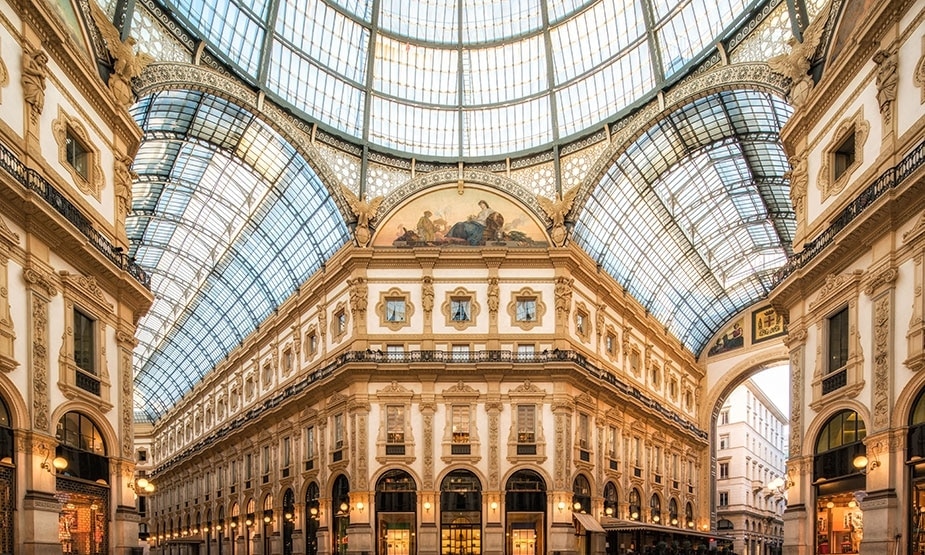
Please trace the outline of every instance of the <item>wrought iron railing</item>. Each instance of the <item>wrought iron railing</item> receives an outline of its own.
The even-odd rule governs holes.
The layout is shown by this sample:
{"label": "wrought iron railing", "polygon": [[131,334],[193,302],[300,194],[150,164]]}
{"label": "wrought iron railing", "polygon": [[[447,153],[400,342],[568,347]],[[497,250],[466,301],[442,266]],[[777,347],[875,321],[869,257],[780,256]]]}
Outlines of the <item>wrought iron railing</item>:
{"label": "wrought iron railing", "polygon": [[[307,388],[328,377],[345,365],[361,362],[373,362],[381,365],[437,362],[449,364],[466,364],[492,362],[504,362],[514,364],[540,364],[554,362],[570,362],[582,369],[593,379],[606,383],[627,398],[631,398],[686,431],[705,441],[708,437],[707,432],[698,428],[695,423],[684,418],[633,386],[626,383],[610,371],[600,368],[588,362],[585,356],[575,351],[554,349],[537,353],[522,353],[498,350],[480,351],[405,351],[401,352],[365,351],[350,351],[340,354],[331,362],[281,390],[261,404],[254,406],[214,432],[158,466],[155,474],[159,473],[219,440],[297,395],[303,393]],[[343,456],[342,451],[337,451],[336,455]]]}
{"label": "wrought iron railing", "polygon": [[147,289],[151,288],[150,277],[123,249],[112,244],[107,237],[94,228],[91,223],[74,204],[70,201],[43,176],[38,172],[22,163],[13,152],[0,143],[0,166],[24,188],[37,194],[47,203],[79,230],[87,239],[91,245],[119,268],[127,272]]}
{"label": "wrought iron railing", "polygon": [[886,193],[900,185],[910,176],[925,164],[925,142],[922,142],[911,151],[895,166],[887,170],[883,173],[844,208],[826,229],[810,242],[804,244],[804,248],[789,259],[787,264],[778,270],[775,274],[775,287],[796,271],[804,267],[820,253],[833,243],[837,235],[856,219],[862,212],[872,205]]}

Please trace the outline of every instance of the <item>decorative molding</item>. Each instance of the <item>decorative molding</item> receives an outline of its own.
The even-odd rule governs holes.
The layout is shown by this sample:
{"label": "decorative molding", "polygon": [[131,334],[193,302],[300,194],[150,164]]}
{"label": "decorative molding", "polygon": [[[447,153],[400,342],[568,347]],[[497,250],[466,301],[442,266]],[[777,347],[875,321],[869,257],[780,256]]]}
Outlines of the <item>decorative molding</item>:
{"label": "decorative molding", "polygon": [[808,190],[808,184],[809,178],[807,164],[807,151],[804,149],[789,158],[791,168],[783,175],[790,180],[790,198],[795,211],[798,223],[805,215],[805,201]]}
{"label": "decorative molding", "polygon": [[874,342],[873,351],[873,373],[872,410],[873,430],[883,430],[889,428],[892,403],[891,394],[891,371],[892,363],[891,359],[892,329],[892,291],[888,291],[874,300],[873,321]]}
{"label": "decorative molding", "polygon": [[48,75],[48,69],[47,65],[49,60],[48,54],[40,48],[35,48],[28,44],[23,44],[21,84],[25,103],[30,107],[29,111],[32,124],[37,125],[45,103],[45,97],[46,79]]}
{"label": "decorative molding", "polygon": [[903,233],[903,242],[907,244],[916,240],[925,235],[925,212],[923,212],[914,225],[912,229]]}
{"label": "decorative molding", "polygon": [[920,104],[925,103],[925,35],[923,35],[921,39],[921,51],[919,59],[916,63],[913,78],[914,85],[921,89],[920,94]]}
{"label": "decorative molding", "polygon": [[[379,301],[376,305],[375,310],[380,319],[379,325],[392,331],[398,331],[403,328],[411,326],[411,318],[416,310],[410,300],[411,296],[410,292],[393,287],[388,290],[379,294]],[[388,303],[391,301],[398,301],[403,302],[404,312],[400,319],[396,319],[396,316],[388,313]]]}
{"label": "decorative molding", "polygon": [[357,326],[364,321],[368,306],[368,288],[365,278],[361,277],[346,280],[349,288],[350,310],[354,320]]}
{"label": "decorative molding", "polygon": [[49,375],[48,352],[49,341],[48,318],[48,310],[49,302],[34,291],[31,295],[32,331],[32,354],[29,367],[29,373],[32,383],[32,401],[33,421],[35,429],[50,433],[49,410]]}
{"label": "decorative molding", "polygon": [[887,287],[892,286],[898,276],[898,270],[894,267],[888,267],[878,272],[869,274],[871,277],[864,287],[864,291],[867,296],[873,296],[876,291],[882,287],[887,286]]}
{"label": "decorative molding", "polygon": [[[462,287],[457,287],[455,290],[445,292],[445,299],[441,306],[441,312],[445,318],[445,326],[455,328],[458,332],[477,325],[477,318],[481,310],[481,306],[477,301],[476,292],[467,290]],[[469,305],[469,314],[465,314],[457,315],[453,313],[452,308],[453,301],[468,301]],[[461,319],[457,319],[459,315]]]}
{"label": "decorative molding", "polygon": [[878,66],[876,80],[878,105],[885,127],[889,127],[892,123],[893,108],[897,95],[899,77],[897,69],[898,57],[896,45],[894,44],[890,48],[879,51],[873,56],[873,62]]}
{"label": "decorative molding", "polygon": [[814,310],[832,297],[850,286],[858,283],[863,275],[863,271],[859,270],[855,270],[851,272],[842,274],[830,274],[826,276],[825,284],[819,291],[815,300],[810,302],[809,306],[810,310]]}
{"label": "decorative molding", "polygon": [[[822,192],[822,201],[840,193],[851,180],[851,176],[863,163],[863,157],[864,147],[870,131],[870,123],[864,118],[862,105],[852,117],[841,122],[832,136],[831,140],[822,152],[822,164],[817,179],[817,188]],[[854,161],[836,179],[834,175],[834,163],[835,151],[851,133],[854,133]]]}
{"label": "decorative molding", "polygon": [[[105,185],[104,176],[100,162],[100,150],[94,146],[89,134],[81,121],[70,116],[59,106],[57,118],[52,123],[53,136],[58,147],[58,160],[61,166],[69,172],[74,183],[81,192],[91,196],[98,201],[101,199],[101,192]],[[75,136],[86,150],[87,162],[86,175],[82,175],[68,160],[68,131]]]}
{"label": "decorative molding", "polygon": [[555,305],[557,322],[565,323],[568,318],[571,306],[574,279],[562,276],[558,276],[555,281]]}
{"label": "decorative molding", "polygon": [[23,269],[23,279],[31,289],[40,291],[45,295],[49,297],[53,297],[57,295],[57,286],[54,282],[50,274],[31,266]]}
{"label": "decorative molding", "polygon": [[[528,331],[538,326],[542,326],[543,318],[546,312],[546,306],[542,299],[542,293],[534,290],[529,287],[525,287],[517,291],[511,293],[510,301],[507,306],[507,312],[511,319],[512,325],[519,328],[524,331]],[[517,308],[518,301],[531,299],[535,300],[535,314],[533,319],[518,319]]]}

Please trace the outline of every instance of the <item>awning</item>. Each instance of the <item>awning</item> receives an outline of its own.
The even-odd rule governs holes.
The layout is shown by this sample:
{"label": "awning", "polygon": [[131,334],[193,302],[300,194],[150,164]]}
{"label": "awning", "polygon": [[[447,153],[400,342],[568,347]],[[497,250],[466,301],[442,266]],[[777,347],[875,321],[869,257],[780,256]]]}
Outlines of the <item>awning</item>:
{"label": "awning", "polygon": [[697,531],[697,530],[672,527],[664,525],[645,523],[637,521],[630,521],[613,518],[605,519],[602,524],[607,530],[614,531],[641,531],[657,533],[666,533],[691,537],[697,537],[706,539],[727,540],[732,540],[732,537],[715,533]]}
{"label": "awning", "polygon": [[597,520],[590,515],[582,513],[577,513],[573,512],[573,518],[587,531],[605,533],[605,531]]}

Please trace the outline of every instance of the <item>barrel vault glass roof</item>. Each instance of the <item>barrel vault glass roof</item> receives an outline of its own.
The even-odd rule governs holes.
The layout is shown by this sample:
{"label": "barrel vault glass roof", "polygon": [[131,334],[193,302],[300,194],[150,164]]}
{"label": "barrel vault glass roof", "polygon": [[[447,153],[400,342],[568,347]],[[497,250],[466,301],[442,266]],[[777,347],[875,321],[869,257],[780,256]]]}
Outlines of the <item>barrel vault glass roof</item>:
{"label": "barrel vault glass roof", "polygon": [[329,129],[385,150],[427,159],[478,159],[534,150],[586,133],[655,92],[700,58],[751,11],[766,0],[181,0],[159,1],[245,80],[267,92],[271,98]]}
{"label": "barrel vault glass roof", "polygon": [[[686,73],[763,3],[743,0],[438,0],[156,0],[245,81],[285,107],[351,142],[406,158],[496,161],[532,150],[553,149],[618,118]],[[304,158],[260,117],[213,95],[181,89],[144,96],[130,111],[145,133],[134,164],[133,210],[126,223],[132,254],[151,275],[155,303],[139,324],[135,354],[136,414],[153,420],[162,415],[250,333],[349,239],[348,226],[332,195],[341,195],[338,184],[323,182]],[[574,239],[695,354],[733,314],[768,295],[774,271],[786,262],[795,226],[779,133],[792,110],[780,98],[758,91],[727,91],[699,99],[656,122],[617,158],[575,213]]]}

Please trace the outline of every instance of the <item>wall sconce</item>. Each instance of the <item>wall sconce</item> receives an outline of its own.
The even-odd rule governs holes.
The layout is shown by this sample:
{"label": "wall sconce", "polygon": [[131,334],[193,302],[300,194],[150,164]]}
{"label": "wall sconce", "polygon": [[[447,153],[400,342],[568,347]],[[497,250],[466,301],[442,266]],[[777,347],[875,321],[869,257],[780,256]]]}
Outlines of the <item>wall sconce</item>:
{"label": "wall sconce", "polygon": [[671,525],[673,526],[677,526],[678,523],[678,519],[676,518],[672,518],[671,521]]}
{"label": "wall sconce", "polygon": [[199,532],[199,531],[198,527],[193,527],[191,531],[192,534],[198,534]]}
{"label": "wall sconce", "polygon": [[432,507],[431,503],[429,501],[425,501],[423,504],[423,507],[426,512],[430,512],[430,511]]}
{"label": "wall sconce", "polygon": [[346,502],[342,502],[339,506],[339,514],[344,515],[348,514],[349,512],[349,506]]}
{"label": "wall sconce", "polygon": [[498,503],[494,501],[493,500],[490,504],[490,508],[492,511],[496,511],[498,508]]}
{"label": "wall sconce", "polygon": [[[365,506],[363,502],[358,502],[357,501],[356,506],[357,511],[361,512],[364,510]],[[425,506],[429,504],[427,503],[425,503]]]}
{"label": "wall sconce", "polygon": [[235,517],[230,521],[229,526],[232,530],[236,529],[238,525],[238,519],[239,518]]}
{"label": "wall sconce", "polygon": [[614,511],[613,507],[608,507],[610,506],[606,507],[604,511],[605,515],[609,517],[613,516],[614,512]]}
{"label": "wall sconce", "polygon": [[320,519],[320,512],[318,507],[311,507],[309,510],[309,514],[310,518],[316,520]]}
{"label": "wall sconce", "polygon": [[566,507],[566,505],[564,501],[560,501],[557,506],[558,509],[561,513]]}
{"label": "wall sconce", "polygon": [[252,514],[248,514],[244,522],[245,522],[245,526],[248,527],[252,526],[254,522],[254,515]]}
{"label": "wall sconce", "polygon": [[657,523],[660,522],[660,516],[658,515],[654,515],[652,518],[653,522]]}
{"label": "wall sconce", "polygon": [[128,483],[127,487],[133,490],[136,494],[145,493],[152,493],[155,491],[155,487],[153,483],[152,483],[144,477],[140,477],[135,480]]}
{"label": "wall sconce", "polygon": [[219,533],[222,531],[223,527],[221,523],[217,523],[214,528],[217,533]]}
{"label": "wall sconce", "polygon": [[633,520],[638,520],[639,518],[639,514],[637,511],[633,511],[630,515],[630,519]]}
{"label": "wall sconce", "polygon": [[707,524],[703,524],[702,527],[703,530],[705,531],[709,530],[709,525]]}
{"label": "wall sconce", "polygon": [[688,528],[693,529],[694,527],[694,522],[689,520],[687,524]]}
{"label": "wall sconce", "polygon": [[[284,515],[284,519],[289,522],[292,522],[294,519],[294,514],[291,512],[285,512]],[[362,503],[357,504],[362,506]]]}
{"label": "wall sconce", "polygon": [[44,443],[40,447],[45,451],[44,459],[40,466],[44,470],[53,474],[59,471],[65,470],[68,466],[68,462],[65,458],[58,456],[54,457],[50,464],[49,462],[50,450]]}
{"label": "wall sconce", "polygon": [[207,525],[206,525],[202,527],[202,531],[204,534],[208,534],[209,530],[209,526]]}
{"label": "wall sconce", "polygon": [[853,466],[860,471],[861,474],[865,474],[881,465],[880,461],[876,457],[876,452],[874,452],[874,460],[869,460],[867,456],[862,454],[855,457],[853,461]]}

